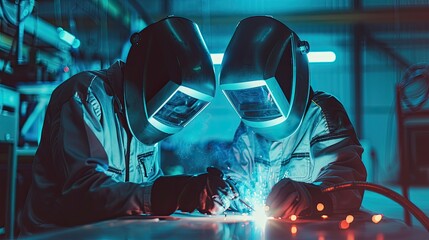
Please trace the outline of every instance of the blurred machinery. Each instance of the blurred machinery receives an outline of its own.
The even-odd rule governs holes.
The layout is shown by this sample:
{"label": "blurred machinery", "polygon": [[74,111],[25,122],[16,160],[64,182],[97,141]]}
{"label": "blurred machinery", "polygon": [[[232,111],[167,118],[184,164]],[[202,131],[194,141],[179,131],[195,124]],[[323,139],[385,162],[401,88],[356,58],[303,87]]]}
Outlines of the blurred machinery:
{"label": "blurred machinery", "polygon": [[0,197],[0,228],[2,228],[7,237],[13,237],[15,220],[16,190],[17,168],[17,151],[18,127],[19,93],[8,87],[0,85]]}
{"label": "blurred machinery", "polygon": [[0,0],[0,18],[1,22],[0,35],[0,82],[5,85],[9,86],[16,90],[20,93],[19,121],[20,137],[18,144],[21,147],[29,145],[36,146],[40,133],[41,123],[46,105],[53,87],[66,78],[70,76],[68,67],[71,63],[72,59],[71,52],[73,42],[67,42],[64,37],[65,32],[62,28],[58,28],[40,18],[32,12],[35,4],[35,0],[26,0],[12,1]]}
{"label": "blurred machinery", "polygon": [[398,136],[399,150],[401,162],[401,172],[402,170],[401,180],[402,184],[406,184],[421,185],[429,183],[429,149],[426,144],[429,142],[429,64],[416,64],[407,69],[403,77],[401,82],[397,84],[397,106]]}
{"label": "blurred machinery", "polygon": [[0,0],[0,217],[0,237],[13,238],[18,230],[16,226],[16,217],[24,203],[28,188],[31,183],[31,163],[35,148],[28,148],[28,146],[36,146],[39,138],[46,105],[53,87],[64,78],[64,67],[71,63],[71,44],[63,40],[56,27],[32,14],[33,8],[35,4],[35,0],[22,0],[16,1]]}
{"label": "blurred machinery", "polygon": [[16,4],[9,1],[0,0],[0,18],[1,22],[0,35],[0,78],[3,83],[7,85],[14,86],[18,83],[27,82],[37,82],[54,81],[58,80],[58,75],[64,67],[71,62],[71,44],[62,39],[57,28],[40,18],[31,15],[34,4],[34,0],[19,0]]}
{"label": "blurred machinery", "polygon": [[[417,64],[411,66],[406,70],[401,82],[396,85],[396,103],[398,147],[400,163],[400,183],[404,197],[409,198],[409,185],[425,185],[429,184],[429,148],[426,146],[429,141],[429,64]],[[408,225],[410,222],[410,215],[405,211],[404,219]]]}

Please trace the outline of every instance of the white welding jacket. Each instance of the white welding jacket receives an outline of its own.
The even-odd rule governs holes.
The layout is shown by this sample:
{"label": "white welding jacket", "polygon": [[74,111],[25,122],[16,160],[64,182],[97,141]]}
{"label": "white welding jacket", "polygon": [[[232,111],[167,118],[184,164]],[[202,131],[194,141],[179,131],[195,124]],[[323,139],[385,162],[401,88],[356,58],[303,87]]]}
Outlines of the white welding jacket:
{"label": "white welding jacket", "polygon": [[[324,187],[347,181],[366,181],[366,170],[361,160],[363,150],[357,138],[353,127],[342,105],[335,97],[323,92],[315,92],[312,97],[303,121],[299,128],[292,135],[277,141],[268,140],[255,132],[245,124],[241,123],[235,134],[233,144],[233,159],[226,163],[226,174],[236,182],[241,198],[256,206],[263,205],[273,185],[285,177],[296,181],[310,183]],[[334,213],[338,213],[358,210],[361,204],[363,192],[359,190],[347,190],[329,193],[332,200]]]}
{"label": "white welding jacket", "polygon": [[150,210],[150,194],[152,183],[155,179],[162,175],[158,145],[145,145],[127,132],[126,124],[120,111],[123,100],[123,62],[117,62],[108,69],[95,72],[82,72],[61,84],[53,93],[47,110],[40,144],[33,163],[33,182],[29,191],[26,204],[19,218],[21,233],[25,234],[38,232],[53,228],[83,224],[90,222],[127,215],[144,213]]}

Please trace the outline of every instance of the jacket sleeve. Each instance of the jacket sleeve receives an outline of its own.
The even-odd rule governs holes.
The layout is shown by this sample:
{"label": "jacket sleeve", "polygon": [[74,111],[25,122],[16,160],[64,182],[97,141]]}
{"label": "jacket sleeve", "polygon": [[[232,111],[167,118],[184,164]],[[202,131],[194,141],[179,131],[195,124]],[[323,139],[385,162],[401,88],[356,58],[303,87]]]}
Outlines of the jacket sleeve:
{"label": "jacket sleeve", "polygon": [[58,116],[53,118],[50,140],[52,144],[53,163],[57,181],[63,184],[54,206],[60,214],[56,220],[61,225],[73,225],[126,215],[143,213],[147,211],[144,207],[150,205],[144,201],[151,198],[146,195],[150,194],[151,183],[145,185],[128,182],[117,182],[104,173],[108,167],[108,155],[105,149],[109,147],[104,145],[103,127],[102,122],[104,116],[99,113],[100,109],[94,109],[91,103],[95,97],[90,93],[83,96],[77,93],[59,108]]}
{"label": "jacket sleeve", "polygon": [[[361,157],[363,150],[357,138],[356,134],[343,106],[337,100],[331,96],[323,96],[316,104],[321,107],[323,116],[321,117],[319,122],[315,123],[312,135],[310,154],[315,163],[314,170],[321,169],[313,183],[322,187],[326,187],[341,183],[348,181],[365,181],[367,175],[366,170],[362,162]],[[329,193],[333,206],[334,213],[358,210],[361,204],[363,196],[363,191],[359,190],[343,190]]]}

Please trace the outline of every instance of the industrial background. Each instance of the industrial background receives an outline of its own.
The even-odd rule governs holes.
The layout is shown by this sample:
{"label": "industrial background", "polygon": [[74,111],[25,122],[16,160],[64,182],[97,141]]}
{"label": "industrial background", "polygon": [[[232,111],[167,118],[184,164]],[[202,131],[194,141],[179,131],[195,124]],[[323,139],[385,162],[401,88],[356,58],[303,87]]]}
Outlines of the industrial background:
{"label": "industrial background", "polygon": [[[310,42],[310,52],[334,52],[336,57],[332,62],[310,62],[310,76],[313,89],[325,91],[335,95],[343,104],[348,113],[365,148],[363,160],[368,170],[368,181],[391,186],[411,185],[417,187],[429,187],[429,116],[426,117],[429,79],[406,92],[406,98],[400,97],[404,89],[401,84],[408,81],[414,70],[429,64],[429,0],[303,0],[298,1],[284,0],[84,0],[0,0],[0,111],[1,201],[5,201],[4,195],[9,158],[18,160],[17,186],[18,190],[17,204],[18,208],[25,197],[25,190],[31,180],[31,161],[37,147],[46,106],[52,91],[58,84],[80,71],[105,68],[117,60],[125,61],[131,34],[169,15],[185,17],[197,23],[212,55],[223,53],[239,21],[249,16],[270,15],[283,22],[295,31],[301,39]],[[165,140],[163,144],[164,155],[163,161],[165,173],[195,172],[211,162],[226,156],[223,150],[228,146],[240,121],[222,93],[218,91],[215,99],[204,112],[179,133]],[[411,105],[402,103],[403,98],[411,101]],[[219,72],[219,63],[215,63],[215,71]],[[186,161],[192,156],[197,162]]]}

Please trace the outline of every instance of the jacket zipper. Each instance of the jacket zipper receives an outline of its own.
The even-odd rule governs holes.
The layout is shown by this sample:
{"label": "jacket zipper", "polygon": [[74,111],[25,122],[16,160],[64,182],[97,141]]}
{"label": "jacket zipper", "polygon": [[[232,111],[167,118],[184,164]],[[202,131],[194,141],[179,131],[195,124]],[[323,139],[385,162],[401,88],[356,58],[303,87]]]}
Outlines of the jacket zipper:
{"label": "jacket zipper", "polygon": [[130,163],[130,153],[131,139],[130,135],[127,130],[127,146],[125,160],[126,168],[126,172],[125,181],[128,182],[129,182]]}
{"label": "jacket zipper", "polygon": [[138,159],[142,166],[143,166],[144,176],[145,177],[147,178],[148,177],[147,173],[147,169],[145,163],[145,158],[146,158],[153,155],[153,151],[149,151],[151,152],[144,153],[137,156]]}

